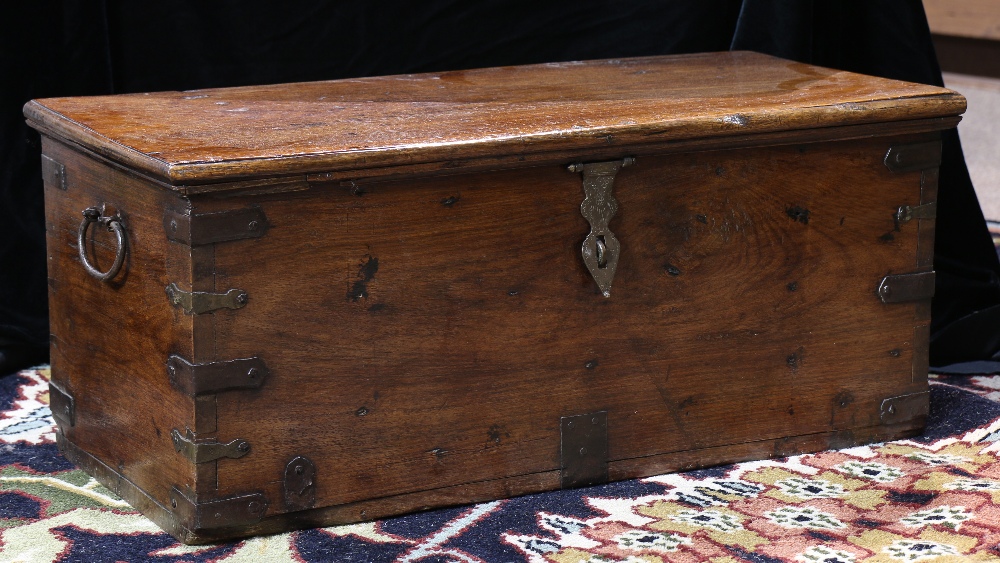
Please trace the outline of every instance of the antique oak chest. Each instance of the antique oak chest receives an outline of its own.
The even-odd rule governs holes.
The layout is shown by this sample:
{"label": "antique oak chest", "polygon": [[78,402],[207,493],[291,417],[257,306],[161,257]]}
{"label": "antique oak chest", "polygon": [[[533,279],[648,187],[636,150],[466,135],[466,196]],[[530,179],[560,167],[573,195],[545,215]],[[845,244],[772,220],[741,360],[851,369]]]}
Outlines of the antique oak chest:
{"label": "antique oak chest", "polygon": [[927,348],[940,130],[956,126],[966,102],[952,91],[820,68],[746,52],[582,62],[257,87],[31,101],[24,111],[42,135],[51,314],[52,408],[64,454],[182,541],[195,543],[296,528],[368,520],[416,510],[909,436],[920,433],[928,411]]}

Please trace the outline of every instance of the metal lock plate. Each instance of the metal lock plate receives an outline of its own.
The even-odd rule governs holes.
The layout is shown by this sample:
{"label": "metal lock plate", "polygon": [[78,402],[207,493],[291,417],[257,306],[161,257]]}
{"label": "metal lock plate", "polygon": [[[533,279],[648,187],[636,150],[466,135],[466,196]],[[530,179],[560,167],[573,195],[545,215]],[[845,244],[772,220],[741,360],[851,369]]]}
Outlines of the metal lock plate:
{"label": "metal lock plate", "polygon": [[607,411],[593,413],[561,418],[561,487],[566,488],[586,486],[608,482],[608,463]]}
{"label": "metal lock plate", "polygon": [[635,159],[630,157],[622,160],[606,162],[575,164],[568,166],[569,172],[583,172],[583,188],[585,197],[580,206],[581,214],[590,223],[591,229],[583,243],[581,251],[584,262],[605,298],[610,296],[610,291],[620,253],[620,243],[607,226],[618,209],[618,204],[612,192],[615,177],[621,168],[634,164]]}

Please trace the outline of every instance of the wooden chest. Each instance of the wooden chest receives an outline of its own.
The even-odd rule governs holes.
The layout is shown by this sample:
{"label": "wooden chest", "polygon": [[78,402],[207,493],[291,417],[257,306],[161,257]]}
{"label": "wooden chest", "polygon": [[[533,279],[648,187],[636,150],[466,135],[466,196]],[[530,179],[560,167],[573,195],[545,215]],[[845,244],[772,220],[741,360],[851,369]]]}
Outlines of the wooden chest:
{"label": "wooden chest", "polygon": [[181,540],[194,543],[303,527],[368,520],[422,509],[916,435],[928,414],[927,361],[939,131],[956,125],[966,102],[949,90],[834,71],[746,52],[584,62],[258,87],[32,101],[24,111],[43,136],[51,313],[52,405],[64,454]]}

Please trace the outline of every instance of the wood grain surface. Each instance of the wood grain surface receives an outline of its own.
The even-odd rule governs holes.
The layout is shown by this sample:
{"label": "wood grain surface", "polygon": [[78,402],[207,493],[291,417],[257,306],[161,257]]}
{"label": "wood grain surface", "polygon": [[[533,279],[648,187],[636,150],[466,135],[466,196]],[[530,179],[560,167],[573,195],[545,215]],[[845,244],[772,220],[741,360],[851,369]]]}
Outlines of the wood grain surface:
{"label": "wood grain surface", "polygon": [[825,69],[749,52],[719,53],[551,64],[296,84],[115,96],[37,100],[25,105],[25,113],[37,128],[66,139],[170,184],[191,185],[254,178],[468,160],[483,157],[525,157],[554,151],[603,149],[668,141],[891,122],[953,116],[964,111],[965,99],[950,90]]}
{"label": "wood grain surface", "polygon": [[[192,354],[192,320],[167,304],[164,288],[171,281],[191,285],[191,250],[165,244],[162,219],[165,209],[184,210],[184,201],[135,177],[109,168],[47,137],[43,144],[44,154],[66,166],[66,191],[46,182],[45,192],[52,382],[75,397],[76,419],[74,426],[59,426],[66,438],[145,490],[162,503],[168,503],[169,486],[196,489],[195,468],[175,452],[170,437],[171,429],[194,425],[194,401],[172,388],[166,375],[164,360],[170,353]],[[104,207],[107,215],[120,214],[125,225],[128,252],[122,272],[107,283],[88,275],[77,254],[77,235],[84,208]],[[101,270],[107,270],[114,259],[117,241],[105,228],[93,227],[85,240],[89,259]]]}
{"label": "wood grain surface", "polygon": [[[964,108],[964,98],[941,88],[889,81],[741,52],[558,64],[249,88],[36,101],[26,106],[27,116],[45,134],[44,155],[66,167],[65,190],[50,178],[46,185],[53,382],[75,398],[76,424],[59,424],[66,454],[183,540],[194,542],[375,518],[419,509],[547,490],[562,485],[561,417],[607,412],[607,475],[615,479],[902,437],[920,431],[926,412],[919,407],[885,420],[883,400],[925,391],[930,299],[884,304],[875,293],[883,276],[932,270],[934,219],[895,223],[896,210],[936,200],[936,161],[931,157],[902,173],[883,164],[891,147],[937,141]],[[566,165],[635,156],[613,181],[618,210],[609,225],[622,247],[609,299],[602,296],[579,255],[590,226],[580,213],[583,179]],[[84,209],[93,205],[123,216],[129,250],[123,272],[107,283],[88,275],[79,261],[76,237]],[[193,397],[172,386],[166,363],[174,353],[193,365],[252,358],[268,366],[259,388],[228,388]],[[199,243],[168,234],[170,216],[192,222],[252,208],[263,214],[264,229],[233,223]],[[245,307],[187,315],[167,301],[166,285],[202,292],[246,291]],[[202,442],[246,440],[251,448],[242,456],[195,463],[175,451],[169,435],[174,428]],[[260,521],[244,517],[231,527],[200,526],[196,510],[250,495],[266,500]],[[300,455],[315,464],[315,500],[291,507],[283,502],[286,465]],[[112,233],[92,228],[85,243],[88,256],[106,268],[116,251]],[[175,487],[187,504],[172,506]]]}
{"label": "wood grain surface", "polygon": [[264,388],[217,395],[218,433],[228,439],[239,437],[255,444],[248,459],[219,461],[219,496],[259,489],[279,497],[281,468],[295,456],[306,455],[317,465],[317,507],[559,470],[559,417],[608,411],[609,461],[620,464],[619,477],[643,475],[643,466],[700,465],[698,456],[677,453],[719,449],[724,459],[736,445],[878,426],[882,399],[926,389],[926,381],[913,379],[914,326],[927,323],[917,303],[884,305],[874,293],[883,275],[929,270],[917,263],[918,221],[894,230],[893,215],[898,206],[921,203],[921,172],[893,174],[881,163],[890,145],[922,139],[910,137],[650,157],[620,171],[614,189],[621,208],[610,225],[623,247],[610,299],[603,298],[580,260],[579,247],[589,228],[580,213],[581,180],[562,166],[369,184],[361,196],[340,189],[238,198],[194,197],[192,207],[199,214],[259,204],[272,226],[264,238],[215,245],[216,292],[239,287],[251,295],[245,309],[215,313],[213,341],[218,358],[262,356],[273,371]]}

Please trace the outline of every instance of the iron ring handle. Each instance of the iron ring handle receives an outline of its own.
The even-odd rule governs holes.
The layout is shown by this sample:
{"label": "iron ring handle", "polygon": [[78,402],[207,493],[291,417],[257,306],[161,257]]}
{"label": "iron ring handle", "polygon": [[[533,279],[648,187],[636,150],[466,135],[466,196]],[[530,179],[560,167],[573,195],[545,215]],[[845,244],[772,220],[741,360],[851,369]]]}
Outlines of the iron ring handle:
{"label": "iron ring handle", "polygon": [[[83,211],[84,218],[78,232],[78,251],[82,263],[89,274],[102,281],[109,281],[118,274],[124,262],[126,251],[126,241],[125,230],[120,217],[116,216],[109,217],[101,216],[100,211],[94,206]],[[85,241],[87,231],[92,223],[100,223],[116,234],[117,242],[117,248],[114,262],[108,271],[102,272],[93,266],[87,257]]]}

